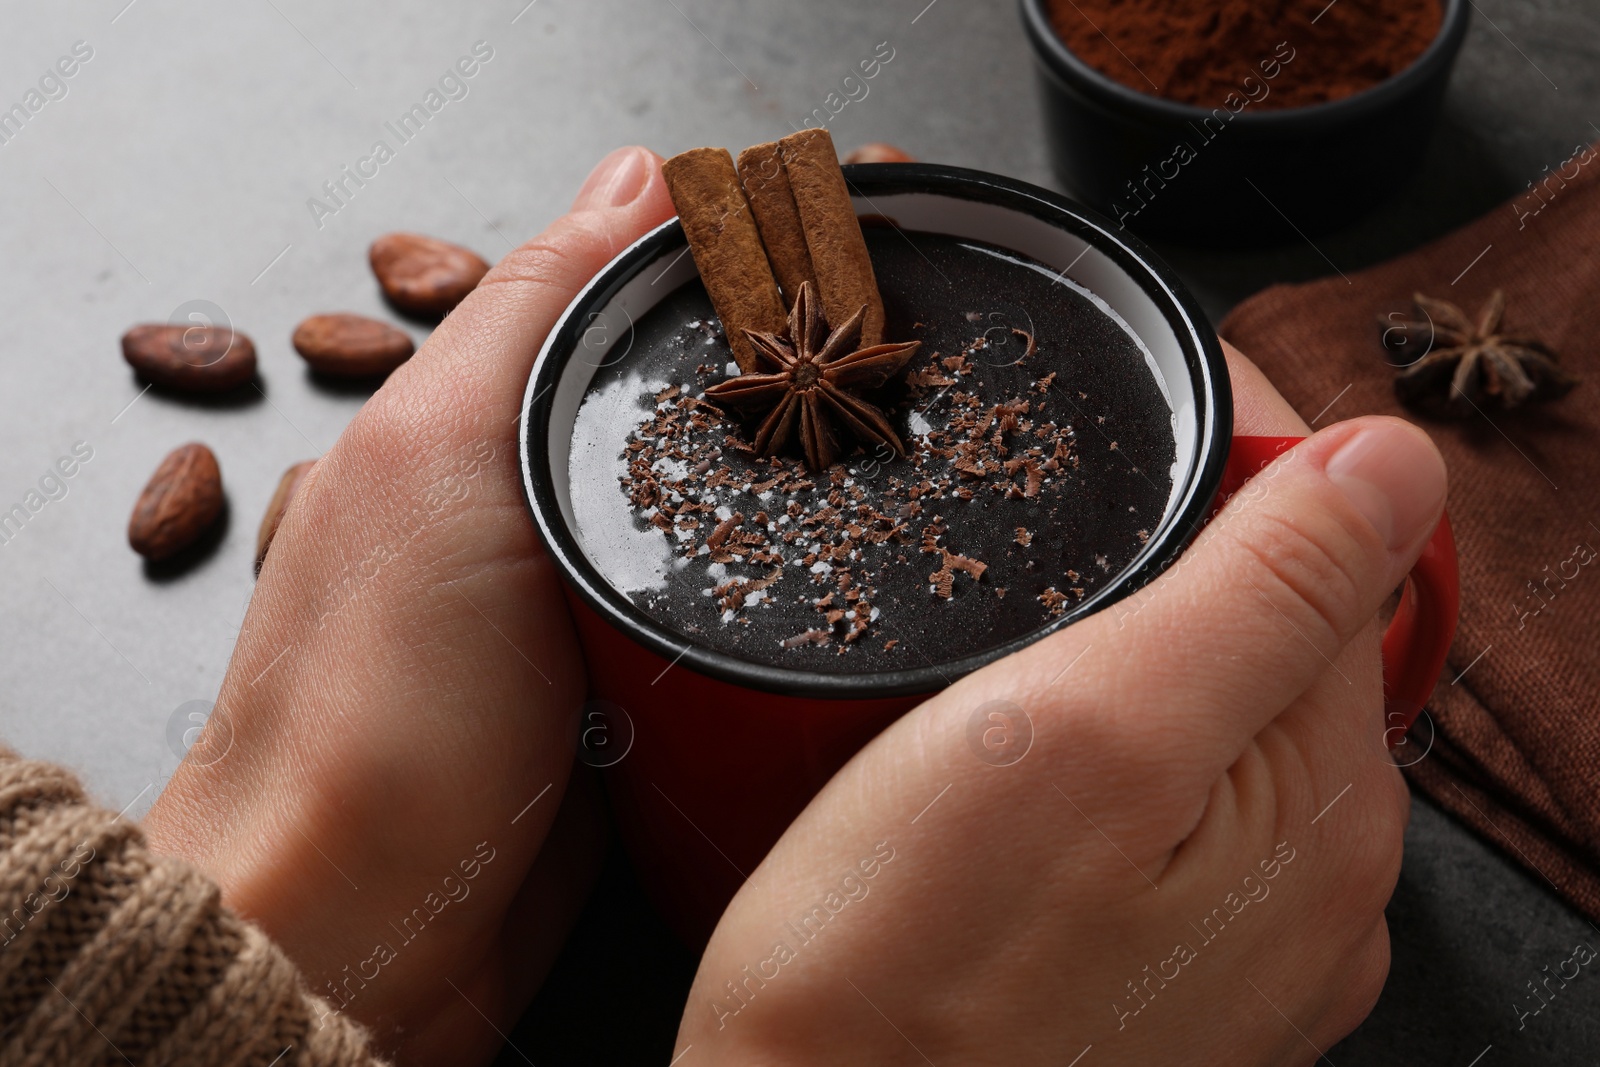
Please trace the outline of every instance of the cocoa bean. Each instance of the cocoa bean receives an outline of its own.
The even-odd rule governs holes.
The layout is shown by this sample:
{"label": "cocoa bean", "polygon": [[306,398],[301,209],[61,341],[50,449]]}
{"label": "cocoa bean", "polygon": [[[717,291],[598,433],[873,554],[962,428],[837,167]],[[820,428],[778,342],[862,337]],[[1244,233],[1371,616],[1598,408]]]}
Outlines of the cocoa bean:
{"label": "cocoa bean", "polygon": [[386,323],[349,313],[316,314],[299,324],[293,333],[292,344],[315,372],[332,376],[356,378],[389,373],[410,357],[415,349],[410,336]]}
{"label": "cocoa bean", "polygon": [[913,157],[896,146],[879,142],[874,142],[861,145],[847,154],[841,162],[848,164],[861,163],[903,163],[916,162]]}
{"label": "cocoa bean", "polygon": [[292,500],[309,472],[315,464],[316,460],[307,460],[293,465],[283,474],[265,512],[259,529],[255,567],[255,572],[259,573],[271,543]]}
{"label": "cocoa bean", "polygon": [[386,297],[399,311],[422,316],[443,316],[455,307],[478,283],[489,269],[489,264],[470,250],[438,239],[407,233],[391,233],[378,238],[370,247],[369,256],[371,267]]}
{"label": "cocoa bean", "polygon": [[191,393],[216,393],[231,390],[251,380],[256,374],[256,350],[249,336],[227,327],[163,324],[136,325],[124,335],[121,342],[124,358],[143,379],[158,386]]}
{"label": "cocoa bean", "polygon": [[167,559],[193,544],[212,527],[222,512],[224,497],[219,468],[214,453],[203,444],[191,443],[180,447],[165,457],[139,496],[130,519],[128,530],[129,543],[136,552],[152,561]]}

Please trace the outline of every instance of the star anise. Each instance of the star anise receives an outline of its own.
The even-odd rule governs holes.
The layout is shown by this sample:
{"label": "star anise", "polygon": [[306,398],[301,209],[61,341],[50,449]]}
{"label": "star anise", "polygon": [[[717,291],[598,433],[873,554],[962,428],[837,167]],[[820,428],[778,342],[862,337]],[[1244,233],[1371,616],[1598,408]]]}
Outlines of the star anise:
{"label": "star anise", "polygon": [[830,466],[841,454],[835,422],[864,444],[884,444],[901,456],[906,450],[881,409],[857,395],[856,390],[879,388],[900,372],[919,348],[920,341],[858,348],[865,306],[840,325],[829,330],[810,282],[802,283],[788,318],[787,336],[747,330],[746,334],[766,372],[746,372],[706,389],[706,397],[748,413],[766,412],[754,435],[754,447],[761,455],[774,456],[798,433],[807,464],[815,472]]}
{"label": "star anise", "polygon": [[1467,415],[1486,404],[1512,409],[1526,402],[1555,398],[1565,394],[1578,383],[1558,365],[1556,354],[1540,341],[1501,333],[1505,302],[1504,291],[1496,289],[1472,321],[1456,304],[1417,293],[1414,297],[1418,318],[1395,321],[1383,320],[1385,346],[1400,353],[1413,346],[1425,346],[1425,354],[1405,367],[1395,381],[1396,394],[1405,404],[1442,414]]}

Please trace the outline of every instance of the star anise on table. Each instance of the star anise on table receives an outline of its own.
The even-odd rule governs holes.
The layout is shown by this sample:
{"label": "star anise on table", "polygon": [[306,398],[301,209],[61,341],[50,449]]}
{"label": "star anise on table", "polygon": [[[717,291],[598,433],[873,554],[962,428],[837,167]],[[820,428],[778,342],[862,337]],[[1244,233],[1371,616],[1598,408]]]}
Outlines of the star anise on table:
{"label": "star anise on table", "polygon": [[1417,318],[1394,321],[1379,319],[1385,328],[1384,343],[1391,351],[1403,352],[1415,346],[1427,346],[1424,355],[1403,368],[1395,382],[1395,391],[1402,403],[1435,413],[1465,416],[1487,404],[1511,409],[1526,402],[1557,398],[1571,390],[1578,382],[1558,365],[1556,354],[1539,340],[1502,333],[1505,293],[1497,288],[1472,320],[1459,306],[1445,300],[1414,294]]}
{"label": "star anise on table", "polygon": [[788,316],[787,336],[749,330],[745,331],[765,371],[746,372],[706,389],[707,398],[749,414],[766,413],[755,432],[753,446],[761,455],[775,456],[797,433],[809,468],[819,472],[832,464],[841,453],[836,424],[865,445],[884,444],[901,456],[906,451],[882,410],[858,395],[858,391],[881,387],[901,371],[920,347],[921,341],[858,348],[865,307],[830,331],[810,282],[802,285]]}

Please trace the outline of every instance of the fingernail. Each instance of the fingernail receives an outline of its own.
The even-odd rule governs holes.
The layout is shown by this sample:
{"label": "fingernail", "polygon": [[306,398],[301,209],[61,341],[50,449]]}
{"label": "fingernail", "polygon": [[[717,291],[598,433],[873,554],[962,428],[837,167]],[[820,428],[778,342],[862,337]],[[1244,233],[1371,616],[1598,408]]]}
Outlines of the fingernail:
{"label": "fingernail", "polygon": [[1385,421],[1366,426],[1342,444],[1329,458],[1324,466],[1327,477],[1369,521],[1392,552],[1409,550],[1432,529],[1446,492],[1446,472],[1440,456],[1422,432],[1398,421]]}
{"label": "fingernail", "polygon": [[615,150],[601,160],[587,178],[573,204],[573,211],[621,207],[633,202],[643,191],[649,178],[651,161],[649,153],[641,147],[628,147]]}

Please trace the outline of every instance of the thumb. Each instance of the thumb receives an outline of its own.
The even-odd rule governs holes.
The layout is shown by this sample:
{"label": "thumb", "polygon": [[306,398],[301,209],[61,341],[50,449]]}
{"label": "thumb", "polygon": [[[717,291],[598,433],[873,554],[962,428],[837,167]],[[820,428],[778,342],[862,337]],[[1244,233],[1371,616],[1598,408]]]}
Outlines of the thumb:
{"label": "thumb", "polygon": [[652,178],[660,178],[661,158],[647,149],[633,146],[616,149],[600,160],[581,187],[570,209],[574,212],[622,208],[634,203],[645,193]]}
{"label": "thumb", "polygon": [[[1397,418],[1363,418],[1332,427],[1300,443],[1249,482],[1176,565],[1149,587],[1089,622],[1118,631],[1104,636],[1127,662],[1141,664],[1136,711],[1154,726],[1151,736],[1180,736],[1211,767],[1230,765],[1248,741],[1329,668],[1409,571],[1439,520],[1447,491],[1443,460],[1425,432]],[[1351,700],[1352,714],[1366,715],[1359,700]]]}
{"label": "thumb", "polygon": [[661,158],[642,146],[617,149],[600,161],[582,187],[570,210],[538,235],[505,256],[455,310],[437,328],[422,349],[389,380],[384,389],[435,397],[442,411],[455,415],[475,411],[484,416],[484,428],[508,423],[519,410],[528,372],[550,329],[580,289],[620,251],[675,213],[661,173]]}

